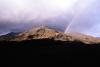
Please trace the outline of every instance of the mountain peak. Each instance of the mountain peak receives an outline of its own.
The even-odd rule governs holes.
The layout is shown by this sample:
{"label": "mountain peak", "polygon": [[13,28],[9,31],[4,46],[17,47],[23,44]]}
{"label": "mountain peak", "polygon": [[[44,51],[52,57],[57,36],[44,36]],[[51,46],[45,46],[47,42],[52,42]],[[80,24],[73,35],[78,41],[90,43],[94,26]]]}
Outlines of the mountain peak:
{"label": "mountain peak", "polygon": [[[10,41],[21,41],[28,40],[41,39],[50,39],[64,41],[78,41],[88,44],[96,43],[100,43],[100,38],[96,38],[88,35],[86,35],[79,33],[74,33],[76,32],[72,33],[73,32],[69,33],[66,33],[66,34],[62,32],[58,31],[57,31],[54,29],[50,28],[47,26],[40,26],[42,27],[33,28],[27,31],[17,34],[14,38],[14,35],[13,38],[11,37],[10,36],[8,37],[5,38],[8,38],[7,40],[9,40],[9,37],[11,38],[10,39]],[[3,39],[2,37],[1,39]]]}
{"label": "mountain peak", "polygon": [[16,39],[19,40],[25,40],[29,39],[27,40],[34,39],[42,39],[55,37],[58,32],[59,31],[57,31],[46,26],[40,26],[42,27],[34,28],[33,28],[29,30],[19,34],[18,36],[19,37],[15,39],[16,41]]}

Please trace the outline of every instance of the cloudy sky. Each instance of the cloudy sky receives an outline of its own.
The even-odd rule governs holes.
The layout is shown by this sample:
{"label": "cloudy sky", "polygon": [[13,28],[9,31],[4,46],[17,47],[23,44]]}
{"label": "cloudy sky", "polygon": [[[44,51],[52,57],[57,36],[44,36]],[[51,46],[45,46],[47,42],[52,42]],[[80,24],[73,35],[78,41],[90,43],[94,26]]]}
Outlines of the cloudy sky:
{"label": "cloudy sky", "polygon": [[0,34],[4,34],[8,33],[12,31],[20,31],[28,29],[35,26],[45,25],[49,25],[49,26],[58,28],[59,29],[64,30],[62,31],[66,33],[69,32],[79,32],[96,36],[100,37],[100,9],[99,9],[100,7],[99,2],[100,4],[100,0],[0,0]]}

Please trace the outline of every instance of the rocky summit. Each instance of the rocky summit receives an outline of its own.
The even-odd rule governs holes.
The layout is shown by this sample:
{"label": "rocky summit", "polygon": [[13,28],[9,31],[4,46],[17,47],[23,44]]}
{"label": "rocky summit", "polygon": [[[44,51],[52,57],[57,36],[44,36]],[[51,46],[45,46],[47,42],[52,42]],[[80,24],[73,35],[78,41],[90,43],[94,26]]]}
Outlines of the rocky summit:
{"label": "rocky summit", "polygon": [[5,40],[12,41],[22,41],[27,40],[42,39],[51,39],[61,41],[78,41],[82,42],[86,44],[89,44],[100,43],[100,38],[98,38],[91,36],[79,33],[71,32],[73,33],[66,33],[66,34],[62,32],[58,31],[55,30],[55,29],[47,27],[48,26],[40,26],[42,27],[33,28],[29,30],[24,32],[18,33],[14,34],[16,33],[10,33],[6,35],[1,36],[0,38],[1,42],[3,40],[7,41]]}

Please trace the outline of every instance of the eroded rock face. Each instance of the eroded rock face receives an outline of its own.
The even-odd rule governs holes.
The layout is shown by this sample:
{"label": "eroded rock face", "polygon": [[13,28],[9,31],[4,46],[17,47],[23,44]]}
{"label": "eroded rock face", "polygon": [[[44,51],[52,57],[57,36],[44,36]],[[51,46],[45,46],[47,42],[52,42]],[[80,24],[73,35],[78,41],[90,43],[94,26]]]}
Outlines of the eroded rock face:
{"label": "eroded rock face", "polygon": [[79,33],[74,33],[76,32],[72,33],[68,33],[66,34],[62,32],[57,31],[53,29],[49,28],[45,26],[41,26],[43,27],[34,28],[24,32],[20,33],[14,37],[6,40],[15,41],[21,41],[26,40],[39,39],[51,39],[63,41],[80,41],[87,44],[98,43],[100,43],[100,38],[96,38],[88,35],[86,35]]}
{"label": "eroded rock face", "polygon": [[38,27],[40,28],[35,28],[25,32],[19,34],[17,38],[14,39],[17,40],[24,40],[37,39],[41,39],[50,38],[54,38],[58,32],[54,30],[50,29],[47,27]]}

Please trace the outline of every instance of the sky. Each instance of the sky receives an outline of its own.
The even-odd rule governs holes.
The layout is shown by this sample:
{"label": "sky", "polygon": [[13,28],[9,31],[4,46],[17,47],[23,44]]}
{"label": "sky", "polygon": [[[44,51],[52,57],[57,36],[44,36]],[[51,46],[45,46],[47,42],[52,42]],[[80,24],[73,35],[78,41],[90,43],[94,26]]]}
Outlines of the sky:
{"label": "sky", "polygon": [[40,26],[43,25],[47,25],[51,27],[54,27],[61,30],[66,33],[69,32],[78,32],[91,35],[93,36],[100,37],[100,8],[100,0],[0,0],[0,33],[1,35],[4,34],[11,32],[17,32],[26,30],[31,28],[32,27]]}

